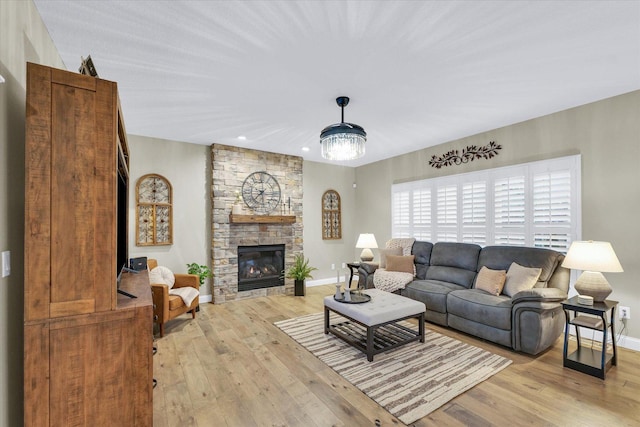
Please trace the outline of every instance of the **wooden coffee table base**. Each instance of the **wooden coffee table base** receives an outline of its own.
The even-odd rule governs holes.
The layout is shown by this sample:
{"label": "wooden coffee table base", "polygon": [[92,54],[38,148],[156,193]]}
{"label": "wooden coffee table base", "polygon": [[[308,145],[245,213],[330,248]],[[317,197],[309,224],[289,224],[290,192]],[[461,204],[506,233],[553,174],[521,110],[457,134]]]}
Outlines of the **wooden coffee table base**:
{"label": "wooden coffee table base", "polygon": [[[324,315],[324,334],[331,333],[358,349],[364,352],[367,356],[367,361],[373,361],[374,355],[395,348],[413,341],[425,342],[424,316],[424,312],[416,315],[412,315],[400,318],[384,323],[372,325],[366,325],[344,314],[325,306]],[[418,319],[418,332],[412,329],[399,324],[399,322],[413,318]],[[330,325],[330,310],[348,320]]]}

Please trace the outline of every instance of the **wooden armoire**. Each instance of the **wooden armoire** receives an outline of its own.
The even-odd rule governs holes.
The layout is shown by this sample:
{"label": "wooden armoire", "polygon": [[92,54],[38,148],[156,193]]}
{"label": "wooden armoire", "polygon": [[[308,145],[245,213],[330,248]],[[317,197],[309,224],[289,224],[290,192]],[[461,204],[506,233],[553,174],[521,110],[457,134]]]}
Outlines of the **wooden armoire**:
{"label": "wooden armoire", "polygon": [[127,186],[129,157],[116,83],[88,76],[29,63],[27,69],[25,169],[24,373],[24,426],[152,426],[152,301],[147,272],[123,274],[119,286],[138,297],[132,299],[117,293],[118,270],[123,247],[126,255],[126,209],[117,203],[125,203]]}

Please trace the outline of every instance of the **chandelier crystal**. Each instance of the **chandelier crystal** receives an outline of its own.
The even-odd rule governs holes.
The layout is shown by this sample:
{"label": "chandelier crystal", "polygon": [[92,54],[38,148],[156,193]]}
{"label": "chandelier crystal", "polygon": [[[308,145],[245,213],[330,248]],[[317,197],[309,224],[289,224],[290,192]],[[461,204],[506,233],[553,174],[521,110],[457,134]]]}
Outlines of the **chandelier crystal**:
{"label": "chandelier crystal", "polygon": [[320,135],[320,141],[322,149],[322,157],[328,160],[338,161],[353,160],[360,158],[365,154],[366,133],[362,127],[355,124],[344,122],[344,108],[349,102],[349,98],[345,96],[341,96],[336,99],[337,104],[342,108],[342,118],[341,123],[332,124],[324,128]]}

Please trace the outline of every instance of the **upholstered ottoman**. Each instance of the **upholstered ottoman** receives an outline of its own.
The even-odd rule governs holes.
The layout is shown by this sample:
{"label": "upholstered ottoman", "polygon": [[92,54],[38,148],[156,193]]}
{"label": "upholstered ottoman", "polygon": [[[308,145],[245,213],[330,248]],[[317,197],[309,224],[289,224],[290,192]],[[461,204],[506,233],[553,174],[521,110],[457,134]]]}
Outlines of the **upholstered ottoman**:
{"label": "upholstered ottoman", "polygon": [[[324,330],[325,334],[331,333],[364,352],[367,356],[368,361],[372,361],[375,354],[380,353],[416,340],[424,341],[424,315],[426,308],[425,304],[399,295],[375,289],[369,289],[363,292],[371,297],[370,301],[358,304],[340,302],[335,300],[333,295],[324,298]],[[415,317],[418,321],[418,327],[417,331],[398,322]],[[330,310],[349,320],[330,324]]]}

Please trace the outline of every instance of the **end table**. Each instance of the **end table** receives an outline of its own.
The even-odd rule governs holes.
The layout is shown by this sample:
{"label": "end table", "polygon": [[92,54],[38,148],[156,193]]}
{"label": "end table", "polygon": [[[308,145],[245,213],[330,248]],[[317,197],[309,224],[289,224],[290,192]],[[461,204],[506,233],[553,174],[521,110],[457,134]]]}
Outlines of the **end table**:
{"label": "end table", "polygon": [[[577,302],[576,296],[562,302],[566,318],[563,354],[563,366],[600,378],[604,380],[606,371],[617,364],[617,352],[615,338],[615,309],[619,302],[608,300],[601,302],[595,302],[591,305],[582,305]],[[602,332],[602,350],[585,347],[581,345],[580,331],[582,327]],[[570,325],[575,325],[577,344],[577,350],[568,355],[568,342]],[[613,353],[607,353],[607,339],[609,328],[611,332]],[[577,313],[591,314],[598,317],[581,315]],[[573,311],[573,318],[569,313]],[[610,312],[609,320],[606,316]]]}

